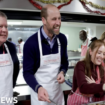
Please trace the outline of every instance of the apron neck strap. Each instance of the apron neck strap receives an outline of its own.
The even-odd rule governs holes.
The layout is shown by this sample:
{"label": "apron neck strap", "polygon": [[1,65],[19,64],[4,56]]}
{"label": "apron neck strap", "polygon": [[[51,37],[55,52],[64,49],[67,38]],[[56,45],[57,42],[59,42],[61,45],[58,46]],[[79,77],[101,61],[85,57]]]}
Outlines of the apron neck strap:
{"label": "apron neck strap", "polygon": [[5,47],[8,54],[12,63],[13,66],[13,64],[12,57],[11,56],[8,48],[6,44],[7,43],[4,43],[4,47]]}
{"label": "apron neck strap", "polygon": [[[42,57],[42,50],[41,39],[40,30],[38,30],[38,39],[39,45],[40,57]],[[58,53],[60,53],[61,45],[59,39],[57,37],[58,49]]]}
{"label": "apron neck strap", "polygon": [[57,37],[58,47],[58,53],[60,53],[61,45],[59,39]]}
{"label": "apron neck strap", "polygon": [[39,47],[40,57],[42,57],[42,52],[41,39],[40,34],[40,30],[38,30],[38,41]]}
{"label": "apron neck strap", "polygon": [[97,78],[96,84],[97,82],[100,83],[101,81],[100,75],[99,68],[97,65],[96,69],[98,80]]}
{"label": "apron neck strap", "polygon": [[3,54],[5,54],[4,43],[3,45]]}

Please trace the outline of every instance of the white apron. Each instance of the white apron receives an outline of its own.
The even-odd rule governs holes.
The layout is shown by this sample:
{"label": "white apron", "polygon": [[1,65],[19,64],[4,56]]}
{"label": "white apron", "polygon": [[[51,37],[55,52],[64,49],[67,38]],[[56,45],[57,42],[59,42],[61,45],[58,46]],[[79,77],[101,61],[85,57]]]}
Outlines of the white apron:
{"label": "white apron", "polygon": [[[40,84],[47,90],[49,97],[49,98],[59,105],[64,105],[64,98],[62,90],[60,85],[57,80],[57,76],[59,71],[61,61],[60,56],[60,44],[59,39],[57,39],[58,45],[58,52],[57,54],[53,54],[45,55],[43,56],[42,52],[41,39],[40,35],[40,31],[38,31],[38,40],[39,44],[40,56],[40,66],[36,73],[34,74],[36,75],[34,75],[38,82]],[[38,95],[35,91],[34,92],[32,88],[31,90],[31,105],[55,105],[54,103],[50,103],[42,101],[39,101],[38,99]]]}
{"label": "white apron", "polygon": [[[14,97],[13,96],[13,64],[12,59],[9,52],[8,48],[6,44],[4,44],[5,49],[6,47],[7,53],[8,54],[2,53],[4,54],[0,54],[0,97],[1,99],[2,97],[6,97],[2,99],[4,100],[10,98]],[[5,105],[13,105],[13,101],[12,103],[10,102],[6,103],[8,102],[2,103],[1,100],[0,98],[0,100],[0,105],[2,104]]]}

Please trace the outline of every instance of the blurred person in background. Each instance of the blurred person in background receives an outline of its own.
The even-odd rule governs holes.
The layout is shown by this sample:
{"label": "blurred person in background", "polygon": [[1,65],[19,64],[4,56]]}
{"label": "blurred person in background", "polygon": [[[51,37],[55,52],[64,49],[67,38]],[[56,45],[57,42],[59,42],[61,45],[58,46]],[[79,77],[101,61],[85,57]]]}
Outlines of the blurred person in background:
{"label": "blurred person in background", "polygon": [[[0,11],[0,98],[3,97],[12,98],[13,96],[13,87],[15,87],[17,78],[19,71],[19,61],[17,57],[16,50],[16,49],[13,43],[12,43],[8,41],[7,42],[8,32],[7,17],[4,13]],[[13,105],[13,103],[7,103],[5,99],[3,99],[3,102],[5,102],[5,105]]]}
{"label": "blurred person in background", "polygon": [[23,53],[24,42],[23,39],[20,37],[18,37],[19,49],[19,53],[20,53],[24,54]]}
{"label": "blurred person in background", "polygon": [[12,38],[10,37],[9,36],[8,41],[14,44],[15,46],[17,45],[13,42],[12,42]]}
{"label": "blurred person in background", "polygon": [[81,30],[79,33],[79,37],[82,42],[83,42],[81,48],[81,56],[83,56],[83,58],[86,54],[88,47],[88,46],[90,43],[90,42],[87,36],[87,31],[85,30]]}
{"label": "blurred person in background", "polygon": [[16,49],[16,52],[18,52],[18,49],[15,43],[13,42],[12,42],[12,38],[10,36],[8,39],[9,43],[10,42],[14,44]]}
{"label": "blurred person in background", "polygon": [[9,37],[8,40],[10,42],[12,42],[12,38]]}

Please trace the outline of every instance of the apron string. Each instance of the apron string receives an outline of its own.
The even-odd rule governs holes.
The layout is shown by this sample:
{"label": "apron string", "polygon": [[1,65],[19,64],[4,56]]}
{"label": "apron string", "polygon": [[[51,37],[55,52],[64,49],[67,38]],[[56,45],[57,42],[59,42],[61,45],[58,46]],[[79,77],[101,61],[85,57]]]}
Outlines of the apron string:
{"label": "apron string", "polygon": [[5,42],[4,45],[8,54],[9,54],[9,57],[11,61],[13,67],[13,63],[12,58],[10,54],[10,52]]}
{"label": "apron string", "polygon": [[97,82],[99,82],[100,84],[101,81],[99,69],[98,65],[96,68],[97,76],[98,77]]}
{"label": "apron string", "polygon": [[5,54],[4,45],[3,43],[3,54]]}
{"label": "apron string", "polygon": [[[41,39],[40,30],[38,30],[38,36],[39,48],[40,54],[40,58],[43,56],[42,51]],[[61,45],[59,39],[57,37],[58,49],[58,53],[60,53]]]}

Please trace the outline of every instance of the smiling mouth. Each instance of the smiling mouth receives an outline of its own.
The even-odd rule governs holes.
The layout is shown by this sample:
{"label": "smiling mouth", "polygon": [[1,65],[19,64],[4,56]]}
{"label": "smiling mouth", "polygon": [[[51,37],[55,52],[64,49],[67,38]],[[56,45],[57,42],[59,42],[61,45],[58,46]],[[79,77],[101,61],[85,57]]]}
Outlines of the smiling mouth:
{"label": "smiling mouth", "polygon": [[61,27],[58,27],[54,28],[54,30],[59,30],[60,28]]}
{"label": "smiling mouth", "polygon": [[98,62],[102,62],[102,59],[98,59],[97,58]]}
{"label": "smiling mouth", "polygon": [[0,35],[0,36],[4,36],[4,37],[8,35]]}

